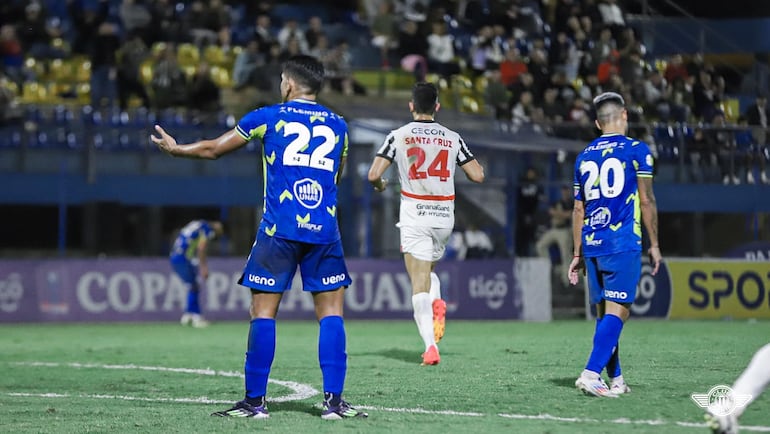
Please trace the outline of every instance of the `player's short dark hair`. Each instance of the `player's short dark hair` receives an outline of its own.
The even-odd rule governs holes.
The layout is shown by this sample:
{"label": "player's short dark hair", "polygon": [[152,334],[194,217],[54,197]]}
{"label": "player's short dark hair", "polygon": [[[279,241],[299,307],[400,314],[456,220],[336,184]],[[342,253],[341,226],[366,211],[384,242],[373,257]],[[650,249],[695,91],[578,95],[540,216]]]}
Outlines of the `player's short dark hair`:
{"label": "player's short dark hair", "polygon": [[621,107],[625,107],[625,103],[624,99],[620,94],[613,92],[605,92],[593,98],[593,102],[594,108],[598,111],[603,106],[607,104],[612,103],[617,105]]}
{"label": "player's short dark hair", "polygon": [[434,114],[436,105],[438,101],[438,89],[433,83],[423,82],[418,82],[413,86],[412,93],[412,100],[414,107],[414,112],[422,114]]}
{"label": "player's short dark hair", "polygon": [[304,87],[313,94],[317,94],[320,91],[323,84],[325,73],[324,68],[321,62],[313,56],[305,55],[296,55],[289,58],[283,65],[283,74],[287,77],[291,78],[300,85]]}

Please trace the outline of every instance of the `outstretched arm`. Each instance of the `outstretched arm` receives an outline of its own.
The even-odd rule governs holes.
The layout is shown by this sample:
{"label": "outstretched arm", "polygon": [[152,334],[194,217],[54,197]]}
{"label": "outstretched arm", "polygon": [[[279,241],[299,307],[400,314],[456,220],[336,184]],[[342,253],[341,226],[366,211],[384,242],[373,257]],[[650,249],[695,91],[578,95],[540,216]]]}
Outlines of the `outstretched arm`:
{"label": "outstretched arm", "polygon": [[388,183],[387,179],[382,178],[382,176],[386,170],[390,167],[392,163],[389,159],[376,155],[368,172],[368,180],[373,186],[376,191],[380,192],[384,191]]}
{"label": "outstretched arm", "polygon": [[231,130],[212,140],[203,140],[185,145],[179,145],[174,138],[170,135],[160,126],[156,124],[155,129],[160,136],[152,135],[149,137],[159,148],[168,154],[175,157],[206,159],[216,159],[223,155],[238,149],[248,143],[235,129]]}
{"label": "outstretched arm", "polygon": [[650,256],[653,263],[653,275],[657,274],[662,257],[659,247],[658,232],[658,220],[657,207],[652,185],[653,181],[652,177],[642,177],[638,177],[640,206],[643,222],[649,236],[651,245],[649,251]]}

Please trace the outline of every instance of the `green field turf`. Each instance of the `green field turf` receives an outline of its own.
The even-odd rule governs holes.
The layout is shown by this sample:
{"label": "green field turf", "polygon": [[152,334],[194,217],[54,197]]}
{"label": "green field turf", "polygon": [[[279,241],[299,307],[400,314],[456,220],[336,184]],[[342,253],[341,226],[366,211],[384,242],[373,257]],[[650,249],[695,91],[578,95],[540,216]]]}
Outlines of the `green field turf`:
{"label": "green field turf", "polygon": [[[248,323],[220,323],[202,331],[173,324],[47,325],[0,325],[0,431],[52,433],[120,432],[239,433],[249,430],[282,433],[342,432],[391,433],[560,433],[564,432],[705,433],[701,410],[690,400],[691,393],[705,393],[716,384],[731,384],[758,348],[770,340],[770,322],[696,322],[632,321],[622,333],[621,359],[632,394],[615,399],[586,398],[574,389],[574,380],[581,371],[590,348],[593,324],[583,321],[536,324],[513,322],[448,322],[447,334],[441,344],[442,363],[434,367],[420,367],[421,344],[413,321],[348,321],[349,366],[345,397],[354,405],[368,409],[370,416],[367,420],[324,421],[319,418],[321,395],[305,396],[322,387],[316,354],[317,328],[315,322],[278,322],[278,347],[272,374],[274,380],[297,383],[293,388],[274,383],[269,386],[269,420],[218,419],[208,415],[243,397],[242,369]],[[748,408],[741,421],[745,432],[770,431],[770,392]]]}

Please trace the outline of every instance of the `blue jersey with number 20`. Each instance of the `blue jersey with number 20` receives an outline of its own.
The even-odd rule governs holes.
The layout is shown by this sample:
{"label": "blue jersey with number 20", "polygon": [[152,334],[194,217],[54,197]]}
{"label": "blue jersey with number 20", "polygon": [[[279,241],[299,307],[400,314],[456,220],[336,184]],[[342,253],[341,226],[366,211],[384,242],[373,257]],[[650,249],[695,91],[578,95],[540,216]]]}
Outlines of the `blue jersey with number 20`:
{"label": "blue jersey with number 20", "polygon": [[248,141],[258,137],[262,142],[264,189],[264,213],[259,230],[272,237],[315,244],[326,244],[339,240],[340,236],[336,218],[337,206],[337,188],[336,184],[341,159],[347,155],[348,145],[347,127],[343,118],[316,102],[300,99],[295,99],[284,103],[260,108],[245,115],[236,126],[236,132]]}
{"label": "blue jersey with number 20", "polygon": [[583,253],[585,257],[595,257],[630,251],[641,251],[641,218],[637,177],[653,177],[653,159],[647,144],[643,142],[618,134],[601,135],[588,145],[577,157],[575,166],[574,181],[575,200],[584,201],[585,215],[582,231]]}

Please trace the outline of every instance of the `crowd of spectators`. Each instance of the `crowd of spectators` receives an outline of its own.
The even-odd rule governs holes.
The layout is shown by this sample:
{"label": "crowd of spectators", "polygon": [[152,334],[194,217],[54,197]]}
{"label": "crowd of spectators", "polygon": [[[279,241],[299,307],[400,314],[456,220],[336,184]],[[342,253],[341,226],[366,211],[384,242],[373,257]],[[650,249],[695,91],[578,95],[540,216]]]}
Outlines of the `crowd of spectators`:
{"label": "crowd of spectators", "polygon": [[[727,183],[740,183],[738,167],[746,182],[767,181],[764,165],[768,158],[766,144],[767,111],[761,99],[738,119],[738,114],[724,111],[729,86],[722,73],[700,55],[652,59],[638,31],[629,25],[622,0],[363,0],[339,3],[357,10],[345,18],[351,25],[368,29],[367,43],[383,69],[405,69],[419,80],[436,78],[450,88],[458,74],[472,79],[485,105],[502,129],[514,131],[527,127],[559,136],[584,140],[594,136],[590,100],[600,92],[613,91],[624,95],[633,127],[630,133],[653,143],[660,140],[651,123],[697,125],[686,130],[687,157],[695,168],[709,166],[719,173],[714,176]],[[45,61],[75,56],[90,61],[90,105],[126,109],[132,103],[151,108],[185,107],[195,111],[219,111],[223,85],[239,90],[250,87],[269,94],[264,100],[275,100],[281,62],[293,54],[304,53],[319,57],[326,65],[329,89],[346,95],[365,94],[367,90],[353,79],[354,41],[342,33],[328,34],[329,23],[318,15],[303,20],[274,14],[278,1],[241,2],[224,0],[5,0],[0,5],[0,53],[4,83],[23,84],[40,78],[41,70],[27,67],[29,58]],[[758,59],[742,90],[763,97],[768,91],[769,68],[765,59]],[[182,45],[202,53],[212,46],[226,59],[226,81],[217,78],[207,56],[184,56]],[[750,164],[760,164],[754,177]],[[143,67],[149,64],[151,72],[144,75]]]}
{"label": "crowd of spectators", "polygon": [[[653,125],[690,124],[699,128],[684,128],[686,143],[677,143],[677,151],[685,152],[685,145],[699,142],[687,155],[696,170],[705,163],[719,172],[706,180],[739,183],[738,172],[744,173],[744,182],[757,182],[752,166],[758,164],[757,174],[762,182],[769,182],[764,168],[768,155],[765,129],[767,125],[766,110],[752,107],[739,120],[738,113],[726,113],[727,83],[722,73],[699,54],[686,58],[679,54],[661,60],[651,58],[639,32],[627,23],[625,12],[620,0],[601,0],[419,1],[366,1],[373,47],[379,50],[383,66],[396,65],[422,79],[428,74],[435,74],[451,85],[451,77],[461,71],[484,83],[484,102],[502,129],[516,131],[525,126],[563,137],[589,140],[595,135],[590,101],[599,93],[611,90],[625,97],[632,126],[630,133],[653,144],[660,139]],[[755,95],[767,93],[769,70],[766,60],[760,58],[746,80],[754,80],[742,89]],[[470,30],[473,34],[468,40],[461,39],[460,32],[447,32],[448,26]],[[753,128],[748,136],[742,123]]]}

